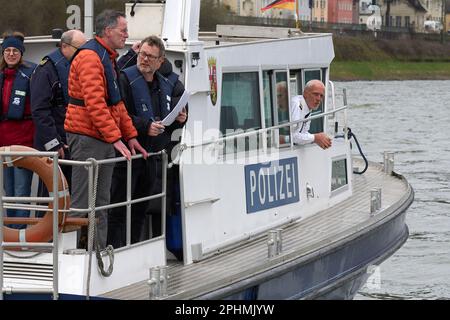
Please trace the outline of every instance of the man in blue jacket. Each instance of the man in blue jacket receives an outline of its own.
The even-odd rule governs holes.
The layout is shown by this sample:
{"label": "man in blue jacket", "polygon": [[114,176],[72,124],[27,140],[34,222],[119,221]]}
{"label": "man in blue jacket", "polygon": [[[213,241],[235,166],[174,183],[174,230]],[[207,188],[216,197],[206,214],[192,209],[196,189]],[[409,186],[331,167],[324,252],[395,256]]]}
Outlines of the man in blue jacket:
{"label": "man in blue jacket", "polygon": [[[63,33],[60,42],[59,48],[44,57],[32,76],[31,81],[31,103],[32,117],[36,128],[34,142],[35,148],[41,151],[57,151],[60,159],[69,159],[68,149],[64,124],[66,110],[68,102],[68,77],[70,66],[70,60],[78,48],[86,42],[86,38],[82,31],[76,30],[70,30]],[[69,166],[63,166],[62,169],[66,178],[70,181],[71,171]],[[40,187],[40,194],[45,196],[45,190]]]}
{"label": "man in blue jacket", "polygon": [[[133,62],[129,63],[130,67],[123,69],[120,78],[121,94],[129,114],[138,133],[138,140],[145,149],[151,152],[155,152],[165,149],[169,154],[172,146],[171,136],[173,131],[183,127],[187,118],[187,113],[184,109],[178,116],[173,124],[167,127],[161,124],[161,120],[173,109],[184,91],[184,86],[178,79],[178,75],[172,72],[171,64],[165,57],[165,50],[163,42],[157,36],[150,36],[143,40],[138,47],[137,60],[137,66]],[[131,190],[133,199],[147,196],[160,192],[161,160],[153,156],[146,160],[140,159],[133,161]],[[108,243],[117,248],[126,245],[125,232],[125,207],[111,209],[108,218]],[[146,225],[145,221],[146,215],[150,210],[148,202],[143,202],[132,205],[131,243],[135,243],[147,237],[145,230]],[[115,202],[125,201],[126,191],[126,164],[118,163],[114,170],[111,192],[111,198]],[[160,213],[157,208],[152,215],[152,237],[161,235],[161,220]],[[168,190],[167,210],[170,215],[172,205],[175,201],[169,197],[174,194]],[[159,207],[159,201],[152,206]]]}

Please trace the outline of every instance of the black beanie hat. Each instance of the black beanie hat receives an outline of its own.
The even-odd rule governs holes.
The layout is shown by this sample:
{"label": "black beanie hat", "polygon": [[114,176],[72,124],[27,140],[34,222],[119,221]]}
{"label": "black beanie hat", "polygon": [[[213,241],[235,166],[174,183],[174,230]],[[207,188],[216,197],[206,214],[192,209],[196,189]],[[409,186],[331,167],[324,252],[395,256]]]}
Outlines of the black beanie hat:
{"label": "black beanie hat", "polygon": [[21,53],[23,55],[25,48],[22,39],[14,36],[8,36],[3,40],[2,47],[2,53],[6,48],[11,47],[13,47],[18,49]]}

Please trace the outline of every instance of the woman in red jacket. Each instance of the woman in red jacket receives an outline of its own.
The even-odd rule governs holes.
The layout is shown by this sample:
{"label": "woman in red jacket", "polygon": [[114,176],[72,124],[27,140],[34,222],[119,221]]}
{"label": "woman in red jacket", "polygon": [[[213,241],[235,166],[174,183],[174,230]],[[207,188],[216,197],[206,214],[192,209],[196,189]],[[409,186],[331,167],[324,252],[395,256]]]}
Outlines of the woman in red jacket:
{"label": "woman in red jacket", "polygon": [[[23,54],[25,50],[23,42],[25,37],[19,31],[14,33],[3,35],[2,51],[2,55],[0,59],[0,104],[1,108],[0,121],[0,146],[20,145],[32,147],[33,145],[34,126],[31,116],[29,89],[30,77],[36,65],[32,63],[23,60]],[[31,184],[33,172],[23,169],[11,166],[4,169],[4,187],[6,196],[30,196]],[[29,217],[29,210],[15,210],[7,209],[7,215],[11,217]],[[26,225],[10,225],[14,228],[24,228]]]}

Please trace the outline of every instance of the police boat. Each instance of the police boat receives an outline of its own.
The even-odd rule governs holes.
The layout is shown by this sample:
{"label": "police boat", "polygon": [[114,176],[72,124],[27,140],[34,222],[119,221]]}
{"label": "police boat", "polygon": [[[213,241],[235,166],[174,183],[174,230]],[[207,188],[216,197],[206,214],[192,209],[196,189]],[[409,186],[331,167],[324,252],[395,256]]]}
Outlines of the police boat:
{"label": "police boat", "polygon": [[[163,173],[161,192],[150,197],[160,200],[162,234],[136,243],[130,241],[131,202],[150,199],[133,199],[116,205],[127,206],[127,246],[100,251],[93,248],[95,201],[85,211],[89,218],[82,221],[70,220],[70,207],[59,199],[68,195],[57,164],[85,166],[90,173],[89,192],[91,200],[95,193],[95,172],[102,163],[124,161],[123,158],[81,162],[58,159],[56,153],[2,148],[0,158],[4,165],[20,165],[17,159],[30,156],[46,159],[46,166],[40,172],[32,160],[29,168],[46,179],[51,194],[46,199],[33,196],[19,199],[1,194],[0,203],[2,210],[18,207],[47,212],[44,218],[29,217],[28,224],[46,229],[46,237],[26,238],[30,231],[11,232],[5,225],[7,218],[0,214],[0,273],[1,299],[39,298],[58,299],[246,299],[351,299],[377,266],[397,251],[408,238],[408,228],[405,222],[406,211],[414,197],[413,188],[403,176],[394,171],[393,153],[386,152],[383,164],[368,162],[355,147],[356,139],[349,129],[347,102],[338,103],[330,77],[330,65],[334,56],[332,34],[305,33],[293,28],[282,28],[218,25],[215,33],[199,33],[200,0],[169,0],[156,3],[127,3],[125,9],[130,37],[127,46],[152,34],[159,35],[165,42],[167,58],[190,94],[188,122],[174,139],[179,142],[169,156],[162,151],[162,170],[175,170],[180,178],[172,190],[167,190],[166,177]],[[319,78],[327,87],[321,107],[311,115],[311,132],[325,132],[333,139],[331,148],[324,150],[314,144],[295,145],[289,127],[304,120],[293,122],[278,112],[277,84],[284,83],[289,97],[301,94],[306,82]],[[54,47],[57,40],[41,37],[26,39],[28,59],[37,62]],[[88,225],[88,250],[77,248],[77,229],[84,224]],[[166,216],[166,196],[171,193],[176,205],[175,213]],[[86,16],[86,30],[92,30],[92,17]],[[86,12],[92,12],[92,1],[86,1]]]}

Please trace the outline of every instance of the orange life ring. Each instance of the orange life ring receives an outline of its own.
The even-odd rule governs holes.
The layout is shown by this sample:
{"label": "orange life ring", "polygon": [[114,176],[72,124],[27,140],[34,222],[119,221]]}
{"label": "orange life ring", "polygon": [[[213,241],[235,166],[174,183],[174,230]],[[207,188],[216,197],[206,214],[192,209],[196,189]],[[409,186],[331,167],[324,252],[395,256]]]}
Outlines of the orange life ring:
{"label": "orange life ring", "polygon": [[[49,202],[49,209],[37,224],[30,226],[25,229],[13,229],[5,226],[3,227],[4,241],[7,242],[49,242],[53,237],[53,202]],[[19,156],[3,157],[4,162],[3,167],[10,166],[25,168],[37,173],[51,194],[53,189],[53,162],[51,158],[30,156],[23,157]],[[58,187],[58,208],[68,210],[70,207],[70,196],[67,182],[61,170],[59,170]],[[0,147],[0,151],[12,151],[37,152],[37,150],[25,146],[13,145],[8,147]],[[65,213],[58,217],[59,233],[65,223]]]}

